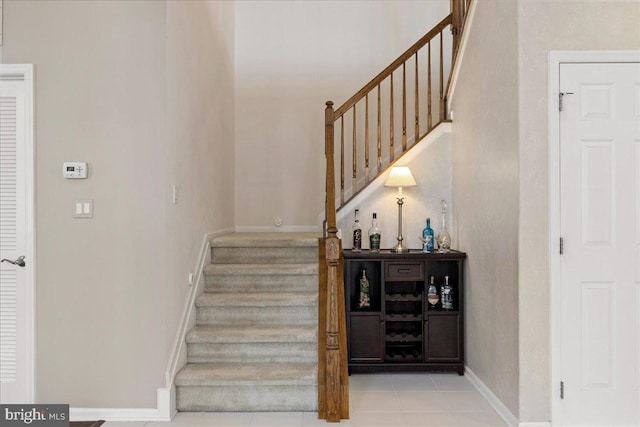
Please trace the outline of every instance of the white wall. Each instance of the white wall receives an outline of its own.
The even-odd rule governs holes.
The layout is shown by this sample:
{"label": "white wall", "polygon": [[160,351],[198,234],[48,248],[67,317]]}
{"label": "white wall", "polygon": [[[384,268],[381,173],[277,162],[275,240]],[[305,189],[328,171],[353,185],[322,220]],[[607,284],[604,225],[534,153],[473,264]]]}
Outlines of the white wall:
{"label": "white wall", "polygon": [[[436,235],[441,228],[440,200],[444,200],[448,203],[447,227],[453,239],[455,238],[451,222],[451,213],[456,207],[452,205],[451,192],[451,147],[450,134],[446,133],[437,138],[428,137],[412,150],[398,165],[409,167],[416,181],[417,186],[403,188],[404,201],[403,210],[403,245],[411,249],[421,249],[422,245],[420,237],[425,226],[426,218],[431,217],[431,227]],[[338,212],[338,227],[342,233],[342,243],[344,248],[348,249],[352,247],[352,237],[355,209],[359,209],[361,226],[364,234],[362,248],[369,249],[368,231],[371,226],[372,213],[377,213],[377,222],[381,235],[381,248],[386,249],[397,245],[398,225],[397,188],[384,187],[384,179],[382,179],[379,186],[360,202],[350,203],[342,210]]]}
{"label": "white wall", "polygon": [[[186,274],[193,269],[203,233],[233,225],[233,206],[228,200],[233,191],[233,180],[224,181],[225,176],[233,176],[233,95],[233,6],[225,3],[138,1],[4,1],[4,43],[1,60],[5,63],[34,63],[36,71],[37,313],[37,402],[68,402],[74,407],[155,408],[157,387],[165,387],[165,371],[187,290]],[[63,160],[83,160],[89,162],[89,179],[80,181],[63,180],[60,173]],[[94,219],[72,219],[72,199],[94,198]],[[171,205],[171,183],[179,184],[182,197],[178,205]]]}
{"label": "white wall", "polygon": [[319,226],[317,216],[324,208],[324,102],[332,99],[337,107],[360,88],[449,13],[449,0],[420,2],[404,1],[346,1],[242,1],[236,3],[236,122],[235,126],[236,156],[235,223],[241,227],[272,227],[275,216],[283,218],[283,226]]}
{"label": "white wall", "polygon": [[519,211],[518,188],[518,72],[517,3],[510,0],[492,0],[478,2],[451,105],[454,115],[452,127],[452,164],[454,215],[453,223],[458,235],[457,246],[468,254],[465,275],[466,290],[465,351],[467,364],[517,418],[519,409],[518,300],[518,217]]}
{"label": "white wall", "polygon": [[549,50],[603,50],[640,49],[640,3],[621,1],[519,1],[519,52],[520,181],[519,270],[520,296],[520,421],[548,421],[551,417],[551,401],[550,320],[549,303],[554,294],[549,282],[549,257],[556,254],[549,254],[548,193],[547,89],[548,55]]}
{"label": "white wall", "polygon": [[[233,206],[234,182],[234,93],[234,3],[226,1],[212,2],[179,0],[167,2],[167,49],[166,62],[167,84],[167,127],[166,190],[167,212],[166,229],[167,243],[166,247],[167,313],[165,320],[167,324],[166,339],[169,344],[173,343],[188,287],[188,273],[194,271],[204,233],[233,229],[234,222]],[[171,204],[171,187],[174,183],[178,189],[178,204]]]}

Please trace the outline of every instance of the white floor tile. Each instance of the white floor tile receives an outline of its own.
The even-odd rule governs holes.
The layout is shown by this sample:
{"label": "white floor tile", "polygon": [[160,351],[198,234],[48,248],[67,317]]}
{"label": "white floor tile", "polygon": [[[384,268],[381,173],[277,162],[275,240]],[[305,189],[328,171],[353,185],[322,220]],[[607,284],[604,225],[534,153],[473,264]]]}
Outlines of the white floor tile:
{"label": "white floor tile", "polygon": [[318,419],[316,411],[312,413],[308,412],[303,413],[303,418],[302,427],[330,427],[334,425],[341,427],[358,427],[351,419],[343,420],[338,424],[333,423],[329,423],[323,419]]}
{"label": "white floor tile", "polygon": [[356,427],[406,427],[406,423],[402,416],[404,414],[397,412],[354,412],[351,416],[349,421]]}
{"label": "white floor tile", "polygon": [[418,392],[404,392],[397,392],[397,398],[398,410],[403,411],[412,411],[459,412],[489,412],[493,410],[486,400],[477,392],[468,391],[458,392],[434,392],[430,391]]}
{"label": "white floor tile", "polygon": [[260,413],[254,413],[250,424],[248,425],[251,427],[302,427],[303,416],[301,412],[264,412]]}
{"label": "white floor tile", "polygon": [[393,391],[393,387],[391,383],[389,374],[377,374],[352,374],[349,378],[349,386],[350,390],[384,391]]}
{"label": "white floor tile", "polygon": [[431,378],[431,375],[424,373],[413,374],[409,373],[396,373],[388,375],[388,377],[393,387],[394,391],[434,391],[438,389],[435,383]]}
{"label": "white floor tile", "polygon": [[351,412],[392,412],[400,410],[399,408],[400,402],[396,392],[374,391],[351,391],[350,394]]}
{"label": "white floor tile", "polygon": [[467,378],[466,376],[460,376],[456,373],[436,373],[431,375],[432,379],[436,385],[438,390],[449,391],[475,391],[475,388]]}
{"label": "white floor tile", "polygon": [[432,427],[507,427],[507,424],[494,412],[407,412],[402,414],[403,419],[405,423],[405,427],[423,427],[427,426]]}

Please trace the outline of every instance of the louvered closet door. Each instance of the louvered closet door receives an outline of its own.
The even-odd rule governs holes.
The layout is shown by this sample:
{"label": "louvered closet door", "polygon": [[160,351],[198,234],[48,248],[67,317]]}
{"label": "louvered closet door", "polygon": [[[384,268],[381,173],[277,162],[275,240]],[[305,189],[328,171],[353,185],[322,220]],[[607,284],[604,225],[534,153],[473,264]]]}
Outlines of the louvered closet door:
{"label": "louvered closet door", "polygon": [[[26,205],[25,172],[26,159],[24,133],[24,81],[4,81],[0,82],[0,258],[14,260],[26,252],[26,230],[25,209]],[[23,403],[27,392],[26,372],[27,368],[26,343],[27,338],[25,269],[4,262],[0,264],[0,403]]]}

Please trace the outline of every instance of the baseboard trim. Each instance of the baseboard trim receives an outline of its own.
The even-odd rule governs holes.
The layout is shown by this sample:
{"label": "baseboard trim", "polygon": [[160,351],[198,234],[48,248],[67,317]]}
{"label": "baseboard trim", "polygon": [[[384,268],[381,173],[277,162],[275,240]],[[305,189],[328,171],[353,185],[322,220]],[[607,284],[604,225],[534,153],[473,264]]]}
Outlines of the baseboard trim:
{"label": "baseboard trim", "polygon": [[176,374],[186,364],[187,358],[186,333],[195,325],[195,300],[203,288],[204,278],[204,268],[210,261],[210,239],[234,232],[233,226],[210,233],[206,233],[203,237],[198,257],[195,268],[195,280],[190,290],[184,306],[179,327],[173,344],[171,356],[165,373],[166,389],[161,389],[166,391],[162,395],[158,394],[158,407],[167,407],[167,413],[170,414],[169,420],[176,413],[175,390],[173,383]]}
{"label": "baseboard trim", "polygon": [[91,421],[100,420],[121,422],[128,421],[170,421],[176,412],[171,410],[170,401],[172,400],[171,395],[174,394],[170,388],[161,388],[157,390],[157,408],[70,408],[70,421]]}
{"label": "baseboard trim", "polygon": [[235,229],[236,232],[265,232],[263,233],[272,232],[316,232],[321,233],[323,228],[319,225],[316,226],[282,226],[278,227],[274,226],[236,226]]}
{"label": "baseboard trim", "polygon": [[518,420],[502,402],[467,365],[465,367],[465,374],[469,380],[476,388],[487,400],[489,403],[510,427],[518,427],[523,425]]}

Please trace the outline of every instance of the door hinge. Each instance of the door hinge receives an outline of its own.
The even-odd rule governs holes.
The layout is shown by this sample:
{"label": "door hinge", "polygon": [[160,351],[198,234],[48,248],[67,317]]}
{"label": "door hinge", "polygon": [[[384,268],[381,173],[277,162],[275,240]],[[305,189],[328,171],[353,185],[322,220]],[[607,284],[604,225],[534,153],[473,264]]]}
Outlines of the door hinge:
{"label": "door hinge", "polygon": [[560,237],[559,246],[559,253],[562,255],[564,251],[564,241],[563,237]]}
{"label": "door hinge", "polygon": [[560,398],[563,399],[564,399],[564,383],[562,380],[560,383]]}
{"label": "door hinge", "polygon": [[563,97],[566,95],[572,95],[575,93],[571,92],[560,92],[559,95],[559,111],[563,111]]}

